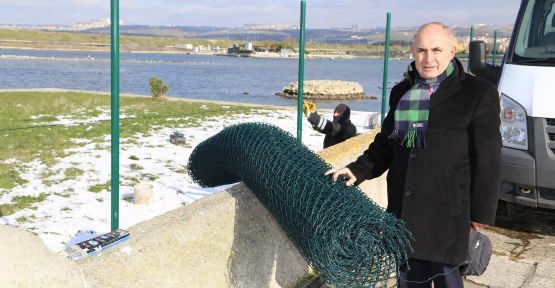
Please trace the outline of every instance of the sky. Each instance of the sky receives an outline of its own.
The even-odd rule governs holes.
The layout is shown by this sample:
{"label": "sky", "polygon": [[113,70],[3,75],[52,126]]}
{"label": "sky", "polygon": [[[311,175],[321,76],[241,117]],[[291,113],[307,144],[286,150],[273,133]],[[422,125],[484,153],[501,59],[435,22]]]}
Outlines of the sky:
{"label": "sky", "polygon": [[[307,15],[306,22],[307,28],[326,28],[351,27],[356,24],[360,28],[373,28],[385,25],[387,11],[392,13],[391,26],[396,27],[418,26],[428,21],[440,21],[450,25],[466,26],[477,24],[513,24],[520,4],[519,0],[478,0],[456,1],[434,0],[307,0]],[[120,8],[120,18],[125,24],[233,27],[240,27],[244,24],[286,24],[299,25],[300,0],[126,0],[119,0]],[[28,24],[32,25],[51,24],[70,24],[110,17],[110,1],[106,0],[0,0],[0,24]]]}

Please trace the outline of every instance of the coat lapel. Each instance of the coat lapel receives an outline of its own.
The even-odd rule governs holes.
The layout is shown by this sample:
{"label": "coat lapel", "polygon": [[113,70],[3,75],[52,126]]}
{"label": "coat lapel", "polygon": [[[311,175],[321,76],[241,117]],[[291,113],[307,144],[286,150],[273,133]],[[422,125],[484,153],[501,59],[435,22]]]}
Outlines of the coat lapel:
{"label": "coat lapel", "polygon": [[447,99],[454,94],[461,88],[460,81],[464,80],[466,75],[465,74],[464,69],[461,64],[459,60],[455,57],[455,62],[456,68],[454,72],[441,83],[438,89],[435,93],[431,95],[430,103],[430,107],[434,106],[442,102]]}
{"label": "coat lapel", "polygon": [[456,75],[452,75],[452,77],[450,77],[441,83],[441,84],[438,89],[435,93],[431,95],[430,104],[430,106],[434,106],[442,102],[447,99],[454,94],[461,88],[459,82],[455,76]]}

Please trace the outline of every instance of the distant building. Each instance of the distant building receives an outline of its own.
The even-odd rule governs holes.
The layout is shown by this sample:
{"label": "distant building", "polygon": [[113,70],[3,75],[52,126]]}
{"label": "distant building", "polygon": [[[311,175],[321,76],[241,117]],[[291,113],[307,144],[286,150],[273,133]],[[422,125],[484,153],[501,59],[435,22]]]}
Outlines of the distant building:
{"label": "distant building", "polygon": [[176,44],[175,47],[176,48],[188,50],[193,50],[193,45],[188,43],[186,44]]}
{"label": "distant building", "polygon": [[228,54],[239,54],[240,52],[240,46],[236,44],[233,44],[233,46],[228,48]]}
{"label": "distant building", "polygon": [[[102,18],[104,19],[94,20],[89,22],[83,23],[79,23],[68,25],[54,25],[44,26],[40,27],[41,30],[56,31],[82,31],[90,29],[111,27],[111,18]],[[118,22],[123,26],[123,19]]]}
{"label": "distant building", "polygon": [[288,57],[294,54],[295,54],[293,50],[291,49],[284,48],[280,50],[280,56],[283,57]]}
{"label": "distant building", "polygon": [[228,48],[228,54],[242,55],[254,53],[256,51],[254,51],[252,43],[248,43],[242,46],[238,44],[233,44],[233,46]]}
{"label": "distant building", "polygon": [[244,24],[243,27],[246,30],[297,30],[298,26],[297,25],[285,24]]}
{"label": "distant building", "polygon": [[250,43],[247,43],[244,47],[245,50],[249,51],[253,51],[253,44],[249,42]]}

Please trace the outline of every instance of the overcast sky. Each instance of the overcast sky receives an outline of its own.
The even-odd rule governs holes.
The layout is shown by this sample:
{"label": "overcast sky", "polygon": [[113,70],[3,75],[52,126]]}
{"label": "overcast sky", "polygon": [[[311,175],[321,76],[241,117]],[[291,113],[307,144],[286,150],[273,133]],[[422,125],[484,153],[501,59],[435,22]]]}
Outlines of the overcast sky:
{"label": "overcast sky", "polygon": [[[517,0],[477,0],[457,1],[435,0],[307,0],[307,28],[350,27],[356,23],[361,28],[372,28],[378,26],[385,26],[386,12],[392,12],[392,26],[415,26],[434,20],[443,22],[449,25],[467,26],[473,24],[513,24],[520,2]],[[127,0],[120,0],[120,19],[126,24],[202,26],[237,27],[247,23],[292,24],[299,25],[300,0]],[[70,24],[110,17],[110,0],[0,0],[0,24]]]}

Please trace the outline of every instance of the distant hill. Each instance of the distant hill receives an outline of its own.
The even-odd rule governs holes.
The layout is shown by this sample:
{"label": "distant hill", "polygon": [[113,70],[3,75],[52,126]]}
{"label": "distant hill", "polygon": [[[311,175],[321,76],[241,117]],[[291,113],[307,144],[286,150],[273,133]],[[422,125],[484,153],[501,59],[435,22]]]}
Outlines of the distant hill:
{"label": "distant hill", "polygon": [[[287,30],[260,30],[246,29],[241,27],[235,28],[198,26],[156,26],[134,25],[122,25],[119,32],[123,35],[152,36],[174,37],[183,38],[218,39],[247,42],[264,41],[285,42],[299,38],[299,30],[295,29]],[[306,38],[307,42],[323,44],[352,44],[375,45],[384,41],[385,29],[381,27],[373,29],[346,29],[340,28],[318,29],[306,29]],[[474,27],[474,36],[477,37],[489,35],[491,37],[495,29],[498,31],[498,37],[510,37],[512,29],[512,25],[503,25],[497,26],[482,25]],[[397,27],[391,29],[391,40],[400,45],[408,45],[412,39],[412,36],[418,27]],[[470,27],[455,27],[453,29],[457,37],[468,37]],[[86,30],[80,32],[105,34],[110,33],[109,28],[96,28]]]}
{"label": "distant hill", "polygon": [[[120,29],[121,36],[120,45],[122,51],[156,51],[198,53],[191,47],[197,47],[198,51],[203,50],[219,53],[236,44],[243,45],[251,41],[255,49],[277,51],[283,48],[298,49],[299,29],[264,29],[215,27],[122,25]],[[94,51],[105,51],[109,49],[110,31],[106,26],[95,28],[77,26],[78,31],[73,31],[71,26],[26,26],[12,25],[6,27],[0,26],[0,47],[7,48],[83,50]],[[350,29],[337,28],[321,29],[306,29],[306,52],[316,55],[329,54],[359,57],[382,57],[385,28],[365,29],[354,28]],[[410,58],[410,44],[417,27],[394,27],[391,32],[390,58]],[[493,45],[493,32],[498,31],[497,51],[501,54],[506,49],[512,29],[511,25],[499,26],[489,26],[482,25],[474,27],[474,38],[485,41],[490,52]],[[453,29],[457,37],[457,52],[465,55],[469,37],[469,27],[454,27]]]}

